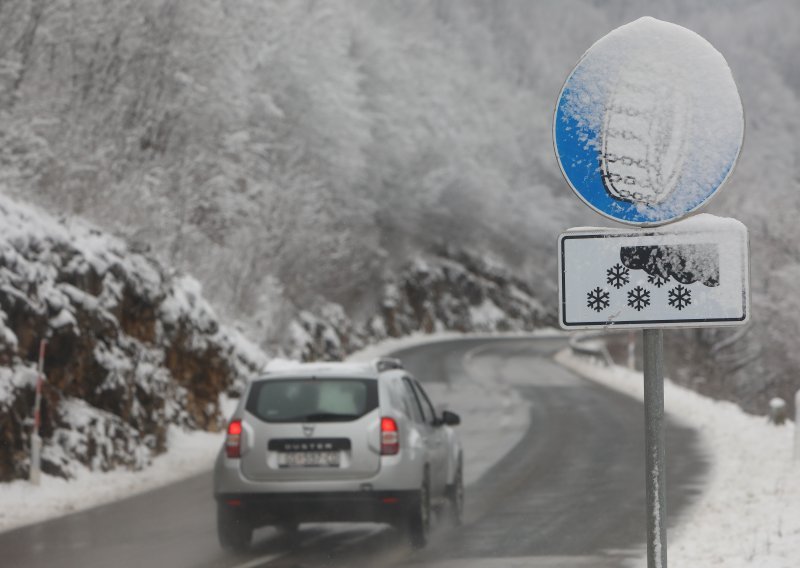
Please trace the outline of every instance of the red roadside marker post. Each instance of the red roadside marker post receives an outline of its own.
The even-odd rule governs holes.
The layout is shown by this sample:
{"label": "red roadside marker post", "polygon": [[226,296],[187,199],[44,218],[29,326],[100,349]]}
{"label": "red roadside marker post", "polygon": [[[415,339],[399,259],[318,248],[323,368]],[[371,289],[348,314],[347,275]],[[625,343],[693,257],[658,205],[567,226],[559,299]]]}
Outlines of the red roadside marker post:
{"label": "red roadside marker post", "polygon": [[29,481],[34,485],[39,485],[41,477],[41,457],[42,441],[39,433],[41,421],[41,401],[43,385],[45,379],[44,372],[44,361],[47,341],[43,339],[40,342],[38,365],[38,373],[35,393],[34,410],[34,420],[33,431],[31,439],[31,455]]}

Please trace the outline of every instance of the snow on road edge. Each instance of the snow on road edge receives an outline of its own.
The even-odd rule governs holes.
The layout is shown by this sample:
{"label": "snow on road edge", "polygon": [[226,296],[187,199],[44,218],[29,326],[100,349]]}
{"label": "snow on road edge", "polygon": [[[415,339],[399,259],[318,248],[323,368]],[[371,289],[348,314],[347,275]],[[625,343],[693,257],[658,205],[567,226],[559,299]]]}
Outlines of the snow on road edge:
{"label": "snow on road edge", "polygon": [[38,488],[23,480],[0,484],[0,532],[26,525],[40,522],[129,497],[199,474],[209,469],[222,442],[222,434],[197,431],[186,432],[175,426],[170,426],[168,434],[168,452],[154,458],[151,465],[140,471],[117,470],[109,472],[92,471],[82,466],[75,467],[76,478],[69,480],[45,474],[41,476],[41,484]]}
{"label": "snow on road edge", "polygon": [[[723,566],[727,568],[791,568],[797,566],[800,552],[800,464],[792,461],[793,425],[775,426],[767,423],[765,418],[746,414],[734,404],[708,398],[666,380],[665,385],[665,410],[673,418],[697,430],[711,465],[707,487],[668,536],[668,559],[676,566]],[[556,355],[556,362],[587,378],[638,399],[643,397],[643,374],[618,366],[604,367],[573,354],[567,348]]]}
{"label": "snow on road edge", "polygon": [[[139,471],[116,470],[108,472],[92,471],[81,465],[76,466],[74,479],[68,480],[42,473],[40,486],[36,487],[24,479],[0,484],[0,532],[51,519],[123,499],[182,480],[209,470],[223,441],[224,434],[199,431],[187,431],[172,424],[168,431],[168,451],[154,458],[151,465]],[[220,395],[221,411],[227,416],[233,412],[237,401]]]}

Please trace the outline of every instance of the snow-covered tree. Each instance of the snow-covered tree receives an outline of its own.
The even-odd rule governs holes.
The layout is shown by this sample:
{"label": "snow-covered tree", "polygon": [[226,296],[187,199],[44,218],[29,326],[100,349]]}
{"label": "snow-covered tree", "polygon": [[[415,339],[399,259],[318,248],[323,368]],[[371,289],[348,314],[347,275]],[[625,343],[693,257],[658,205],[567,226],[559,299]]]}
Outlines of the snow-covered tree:
{"label": "snow-covered tree", "polygon": [[[415,252],[455,244],[500,258],[555,303],[555,235],[568,226],[605,223],[574,199],[562,179],[551,150],[552,109],[563,80],[585,49],[611,29],[646,14],[685,25],[706,37],[727,57],[741,91],[747,116],[746,143],[737,171],[710,210],[742,219],[751,230],[755,330],[733,340],[746,351],[763,353],[760,360],[788,386],[793,363],[790,330],[800,315],[783,295],[800,261],[796,249],[800,229],[794,218],[800,184],[797,162],[800,81],[794,56],[800,37],[800,10],[794,0],[551,1],[415,0],[176,2],[165,0],[7,0],[0,4],[0,186],[60,213],[87,216],[198,276],[221,309],[267,339],[279,336],[286,316],[268,306],[285,303],[301,307],[332,299],[354,313],[369,312],[383,277]],[[707,355],[729,338],[728,331],[708,333]],[[736,372],[750,374],[752,361]]]}

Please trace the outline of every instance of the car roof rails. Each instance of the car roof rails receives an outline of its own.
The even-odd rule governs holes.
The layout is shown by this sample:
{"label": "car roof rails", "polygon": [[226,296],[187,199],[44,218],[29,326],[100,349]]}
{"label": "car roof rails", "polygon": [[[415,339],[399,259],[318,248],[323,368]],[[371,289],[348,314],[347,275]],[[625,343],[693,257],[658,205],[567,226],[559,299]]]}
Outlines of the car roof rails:
{"label": "car roof rails", "polygon": [[378,372],[382,372],[390,370],[401,369],[405,369],[400,359],[387,357],[382,357],[377,359],[372,363]]}

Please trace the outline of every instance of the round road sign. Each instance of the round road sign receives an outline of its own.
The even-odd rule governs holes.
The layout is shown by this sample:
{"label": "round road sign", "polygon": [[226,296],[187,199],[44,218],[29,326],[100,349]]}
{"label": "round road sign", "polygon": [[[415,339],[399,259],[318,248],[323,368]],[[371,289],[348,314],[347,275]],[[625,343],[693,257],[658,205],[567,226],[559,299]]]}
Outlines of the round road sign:
{"label": "round road sign", "polygon": [[582,57],[564,84],[556,106],[553,130],[555,151],[564,176],[577,195],[598,213],[623,223],[642,226],[660,225],[679,219],[698,209],[713,196],[732,172],[743,141],[744,121],[741,101],[729,67],[721,54],[699,35],[682,27],[650,18],[642,18],[613,31],[595,43]]}

